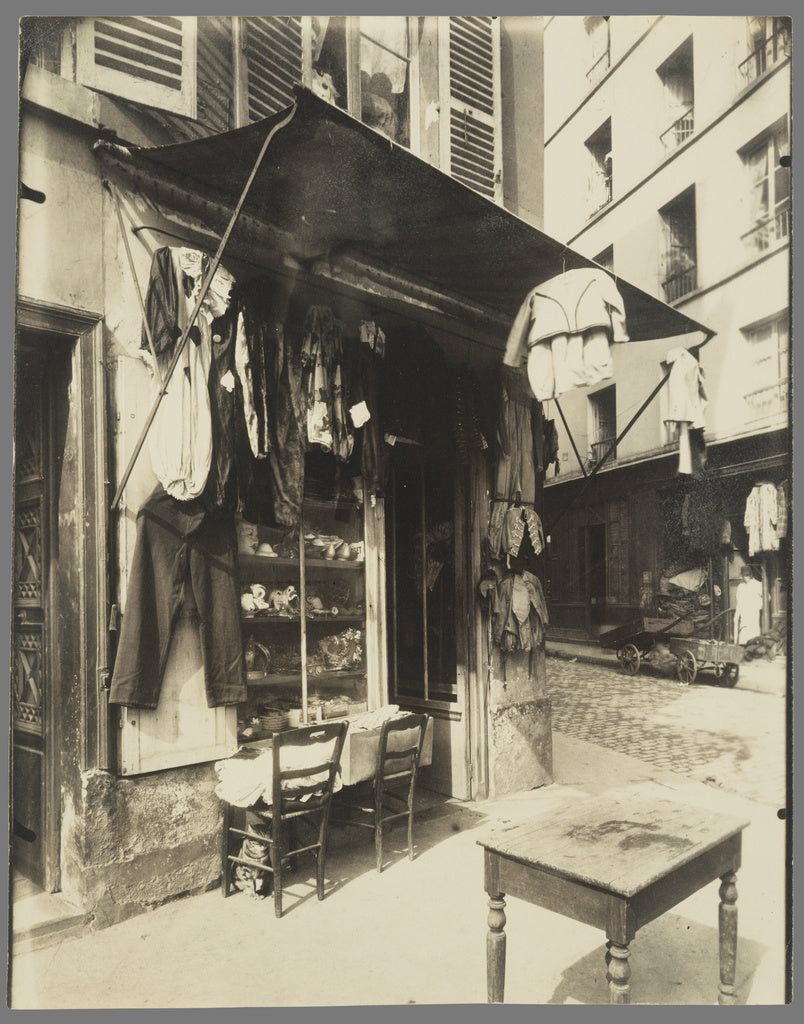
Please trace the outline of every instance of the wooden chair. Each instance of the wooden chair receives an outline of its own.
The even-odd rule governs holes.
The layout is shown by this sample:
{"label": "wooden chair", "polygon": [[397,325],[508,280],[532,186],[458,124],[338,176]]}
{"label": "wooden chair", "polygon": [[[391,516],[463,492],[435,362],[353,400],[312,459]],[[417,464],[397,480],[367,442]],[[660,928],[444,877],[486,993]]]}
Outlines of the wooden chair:
{"label": "wooden chair", "polygon": [[374,833],[377,872],[382,872],[383,834],[385,825],[395,820],[407,818],[407,843],[409,859],[414,860],[413,831],[415,786],[428,719],[426,714],[409,714],[403,717],[386,721],[381,728],[373,785],[373,802],[360,801],[359,794],[345,796],[348,817],[344,819],[345,823],[371,829]]}
{"label": "wooden chair", "polygon": [[[333,722],[284,731],[273,735],[273,760],[272,797],[270,805],[261,800],[247,811],[269,827],[260,834],[232,826],[232,808],[227,803],[224,824],[224,862],[223,895],[228,896],[231,891],[232,865],[239,864],[272,874],[275,916],[282,917],[283,876],[291,858],[310,851],[315,855],[317,863],[317,893],[319,901],[324,898],[324,874],[329,832],[329,815],[334,783],[349,722]],[[264,861],[231,853],[231,840],[233,836],[249,840],[249,845],[258,844],[268,850],[271,859]],[[317,841],[296,848],[291,841],[296,823],[303,819],[312,820],[317,827]],[[298,766],[288,768],[289,762]]]}

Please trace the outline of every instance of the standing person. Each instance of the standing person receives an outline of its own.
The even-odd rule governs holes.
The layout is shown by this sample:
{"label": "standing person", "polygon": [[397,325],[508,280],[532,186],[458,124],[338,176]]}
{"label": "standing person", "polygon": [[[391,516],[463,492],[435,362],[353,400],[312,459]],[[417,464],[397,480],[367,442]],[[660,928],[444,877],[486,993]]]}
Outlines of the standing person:
{"label": "standing person", "polygon": [[737,589],[736,600],[736,611],[734,621],[734,629],[735,643],[744,645],[750,640],[761,635],[760,620],[760,613],[762,605],[762,585],[754,576],[750,566],[744,565],[741,570],[742,580]]}

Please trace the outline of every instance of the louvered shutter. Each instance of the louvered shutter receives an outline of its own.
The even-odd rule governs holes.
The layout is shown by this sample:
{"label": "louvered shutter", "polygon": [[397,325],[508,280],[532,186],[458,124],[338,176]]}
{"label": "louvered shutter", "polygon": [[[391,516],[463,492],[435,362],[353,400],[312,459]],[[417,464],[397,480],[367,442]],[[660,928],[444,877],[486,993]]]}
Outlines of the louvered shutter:
{"label": "louvered shutter", "polygon": [[302,81],[302,20],[300,16],[244,17],[247,72],[248,121],[257,121],[290,106],[294,100],[293,86]]}
{"label": "louvered shutter", "polygon": [[80,18],[77,28],[77,74],[81,84],[156,108],[192,117],[196,117],[196,17],[149,16]]}
{"label": "louvered shutter", "polygon": [[499,29],[496,18],[484,16],[467,16],[448,18],[449,48],[449,169],[452,176],[488,198],[499,201],[502,197],[499,119]]}

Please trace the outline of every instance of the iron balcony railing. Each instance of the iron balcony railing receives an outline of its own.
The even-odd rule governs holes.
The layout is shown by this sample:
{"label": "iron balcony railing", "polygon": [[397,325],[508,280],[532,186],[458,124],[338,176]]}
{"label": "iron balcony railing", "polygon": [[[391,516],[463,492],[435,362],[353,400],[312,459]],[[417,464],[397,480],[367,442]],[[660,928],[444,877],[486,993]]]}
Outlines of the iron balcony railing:
{"label": "iron balcony railing", "polygon": [[586,73],[586,76],[589,86],[592,87],[602,80],[610,68],[610,51],[607,49]]}
{"label": "iron balcony railing", "polygon": [[745,400],[754,412],[755,418],[771,416],[788,411],[789,382],[786,378],[771,385],[749,392],[744,395]]}
{"label": "iron balcony railing", "polygon": [[[610,436],[591,443],[590,445],[591,453],[591,457],[590,461],[592,465],[596,465],[601,462],[616,440],[615,436]],[[606,461],[608,462],[616,458],[616,447]]]}
{"label": "iron balcony railing", "polygon": [[754,80],[775,64],[790,55],[790,35],[786,29],[780,29],[767,39],[744,60],[738,65],[744,84],[748,84]]}
{"label": "iron balcony railing", "polygon": [[791,224],[791,210],[789,204],[785,204],[774,215],[769,217],[741,236],[743,241],[751,248],[759,252],[763,252],[770,248],[775,242],[790,236]]}
{"label": "iron balcony railing", "polygon": [[660,140],[663,144],[666,150],[670,150],[680,145],[688,139],[694,132],[694,108],[691,106],[688,110],[660,135]]}
{"label": "iron balcony railing", "polygon": [[662,286],[665,294],[665,301],[669,302],[673,302],[697,288],[697,267],[693,266],[689,268],[671,275],[662,282]]}

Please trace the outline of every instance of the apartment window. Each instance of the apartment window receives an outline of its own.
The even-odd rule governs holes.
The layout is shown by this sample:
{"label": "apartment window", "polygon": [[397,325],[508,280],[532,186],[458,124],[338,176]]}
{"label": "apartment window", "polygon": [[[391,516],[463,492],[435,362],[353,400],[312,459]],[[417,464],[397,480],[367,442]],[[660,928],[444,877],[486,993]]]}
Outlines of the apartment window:
{"label": "apartment window", "polygon": [[584,27],[589,41],[590,59],[590,66],[586,74],[587,81],[590,87],[596,85],[606,74],[610,67],[610,39],[609,16],[584,16]]}
{"label": "apartment window", "polygon": [[656,70],[662,83],[667,125],[660,138],[665,150],[670,151],[683,143],[694,133],[694,87],[693,64],[693,42],[691,36]]}
{"label": "apartment window", "polygon": [[763,16],[754,16],[746,18],[746,40],[747,56],[738,64],[743,83],[747,85],[771,67],[790,55],[791,49],[791,19],[787,17]]}
{"label": "apartment window", "polygon": [[613,184],[612,173],[612,139],[611,120],[609,117],[585,142],[588,159],[588,173],[587,184],[590,216],[612,201]]}
{"label": "apartment window", "polygon": [[[595,393],[588,398],[589,435],[592,439],[590,443],[590,464],[595,465],[601,462],[616,440],[617,432],[616,401],[616,386],[610,386]],[[616,448],[608,457],[607,462],[616,458]]]}
{"label": "apartment window", "polygon": [[748,355],[748,371],[746,379],[750,388],[743,396],[756,419],[775,415],[788,410],[789,361],[789,315],[786,311],[767,320],[743,329]]}
{"label": "apartment window", "polygon": [[695,191],[693,186],[678,196],[659,211],[662,225],[663,235],[660,275],[665,301],[673,302],[697,288],[696,221]]}
{"label": "apartment window", "polygon": [[743,235],[743,239],[752,250],[760,252],[767,250],[774,242],[790,236],[791,206],[790,168],[782,165],[782,158],[789,154],[787,125],[783,123],[742,153],[749,177],[751,228]]}
{"label": "apartment window", "polygon": [[613,245],[610,245],[599,253],[593,258],[595,263],[611,273],[614,274],[614,252]]}
{"label": "apartment window", "polygon": [[410,147],[410,66],[411,60],[408,18],[404,16],[358,17],[313,16],[311,20],[312,50],[312,87],[319,95],[341,107],[402,145]]}

